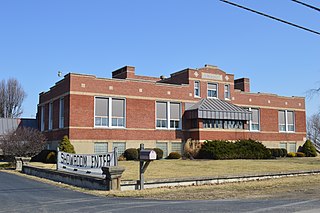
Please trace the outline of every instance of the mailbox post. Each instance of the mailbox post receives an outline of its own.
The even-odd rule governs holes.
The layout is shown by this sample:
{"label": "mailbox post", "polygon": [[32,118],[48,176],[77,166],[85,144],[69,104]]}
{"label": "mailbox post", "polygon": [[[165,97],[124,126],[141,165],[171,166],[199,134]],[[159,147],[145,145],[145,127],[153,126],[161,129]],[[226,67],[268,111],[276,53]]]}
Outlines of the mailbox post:
{"label": "mailbox post", "polygon": [[140,190],[143,190],[144,188],[144,173],[146,170],[148,166],[152,160],[156,160],[156,152],[153,150],[144,150],[144,144],[140,144],[140,170],[139,175],[140,173]]}

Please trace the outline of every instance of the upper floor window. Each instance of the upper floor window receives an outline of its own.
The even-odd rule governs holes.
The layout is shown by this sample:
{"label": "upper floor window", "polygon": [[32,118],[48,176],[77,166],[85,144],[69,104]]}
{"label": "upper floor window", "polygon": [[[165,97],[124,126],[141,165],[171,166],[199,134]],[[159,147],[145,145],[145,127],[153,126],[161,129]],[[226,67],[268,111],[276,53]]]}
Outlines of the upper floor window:
{"label": "upper floor window", "polygon": [[255,108],[251,108],[248,110],[252,112],[252,117],[250,123],[250,130],[252,131],[256,131],[260,130],[260,122],[259,109]]}
{"label": "upper floor window", "polygon": [[64,128],[64,98],[61,98],[59,104],[59,128]]}
{"label": "upper floor window", "polygon": [[170,103],[170,128],[179,128],[180,124],[180,104],[178,103]]}
{"label": "upper floor window", "polygon": [[224,95],[225,99],[230,99],[230,85],[224,85]]}
{"label": "upper floor window", "polygon": [[206,95],[210,98],[217,98],[218,96],[217,97],[218,91],[218,85],[214,83],[208,83],[207,85],[207,89],[208,95]]}
{"label": "upper floor window", "polygon": [[109,99],[107,98],[95,98],[95,126],[109,127]]}
{"label": "upper floor window", "polygon": [[124,105],[124,99],[112,99],[112,126],[119,127],[123,127],[124,125],[125,118]]}
{"label": "upper floor window", "polygon": [[49,116],[48,123],[48,129],[51,130],[52,130],[53,126],[53,104],[51,101],[49,104],[49,114],[48,118]]}
{"label": "upper floor window", "polygon": [[295,125],[294,120],[295,120],[294,116],[294,112],[293,111],[281,110],[279,111],[278,111],[279,129],[280,132],[294,132],[295,130]]}
{"label": "upper floor window", "polygon": [[200,97],[200,82],[199,81],[195,81],[194,84],[194,96],[196,97]]}
{"label": "upper floor window", "polygon": [[156,102],[156,127],[161,128],[167,128],[167,102]]}
{"label": "upper floor window", "polygon": [[176,129],[181,128],[181,116],[180,103],[168,102],[156,102],[156,127],[159,128],[163,128]]}
{"label": "upper floor window", "polygon": [[124,99],[112,98],[104,98],[96,97],[95,100],[95,126],[100,127],[124,127],[125,125],[125,101]]}
{"label": "upper floor window", "polygon": [[45,126],[44,116],[45,112],[44,114],[44,106],[41,106],[41,117],[40,130],[43,131],[44,131],[44,124]]}

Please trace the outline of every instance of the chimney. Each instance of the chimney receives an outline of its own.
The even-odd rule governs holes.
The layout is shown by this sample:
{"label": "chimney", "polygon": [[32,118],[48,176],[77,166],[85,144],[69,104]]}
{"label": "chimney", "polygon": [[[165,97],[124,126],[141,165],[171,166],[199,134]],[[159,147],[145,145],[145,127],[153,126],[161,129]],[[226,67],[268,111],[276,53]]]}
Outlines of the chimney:
{"label": "chimney", "polygon": [[123,67],[119,69],[112,72],[112,78],[122,79],[133,78],[134,78],[135,74],[135,67],[131,66],[126,66],[124,67]]}
{"label": "chimney", "polygon": [[240,90],[244,92],[250,92],[250,82],[249,78],[242,78],[234,80],[234,88]]}

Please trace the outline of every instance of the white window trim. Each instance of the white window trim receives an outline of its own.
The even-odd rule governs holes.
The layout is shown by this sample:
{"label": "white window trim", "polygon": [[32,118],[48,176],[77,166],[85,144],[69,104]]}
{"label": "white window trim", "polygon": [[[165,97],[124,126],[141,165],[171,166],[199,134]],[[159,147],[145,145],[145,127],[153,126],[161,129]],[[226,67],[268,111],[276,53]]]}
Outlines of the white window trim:
{"label": "white window trim", "polygon": [[[180,102],[160,101],[155,101],[155,128],[161,130],[181,130],[182,128],[182,106]],[[157,127],[157,102],[161,102],[166,103],[167,111],[167,120],[166,118],[167,123],[167,127]],[[179,104],[179,116],[180,114],[179,123],[179,127],[177,128],[171,128],[170,125],[170,103],[175,103]]]}
{"label": "white window trim", "polygon": [[[194,97],[199,98],[201,97],[200,83],[200,81],[195,81],[194,82]],[[195,91],[196,89],[196,82],[198,83],[198,87],[199,95],[196,95]]]}
{"label": "white window trim", "polygon": [[[207,85],[207,98],[209,98],[218,99],[219,95],[219,84],[217,83],[212,82],[208,82]],[[217,89],[216,90],[216,97],[209,97],[208,94],[208,90],[209,92],[208,85],[210,84],[215,84]],[[212,91],[214,91],[213,89]]]}
{"label": "white window trim", "polygon": [[[65,108],[64,101],[64,97],[62,97],[61,99],[60,97],[59,104],[59,128],[64,128],[64,114]],[[62,109],[62,103],[63,105],[63,113],[61,113]]]}
{"label": "white window trim", "polygon": [[[291,110],[278,110],[278,128],[280,133],[295,133],[296,128],[295,117],[295,111]],[[279,111],[284,111],[285,113],[285,126],[286,130],[285,131],[281,131],[279,127],[280,123],[279,125]],[[289,130],[288,125],[289,127],[288,122],[288,112],[293,112],[293,125],[294,129],[293,131],[289,131],[288,128]]]}
{"label": "white window trim", "polygon": [[260,108],[256,108],[252,107],[253,108],[250,107],[249,109],[250,113],[252,109],[258,109],[258,116],[259,124],[258,122],[259,126],[259,129],[257,130],[252,129],[252,122],[250,119],[249,124],[249,130],[253,132],[260,132],[261,130],[261,121],[260,117],[261,119],[260,114]]}
{"label": "white window trim", "polygon": [[53,102],[50,102],[49,105],[49,114],[48,119],[49,117],[48,122],[48,130],[52,130],[53,128]]}
{"label": "white window trim", "polygon": [[44,113],[45,109],[44,106],[41,106],[41,117],[40,130],[43,131],[44,131],[45,126],[45,122],[44,117],[45,111]]}
{"label": "white window trim", "polygon": [[[230,100],[231,98],[230,84],[225,84],[224,87],[224,96],[225,100]],[[229,97],[226,97],[225,85],[226,86],[228,87],[228,91]]]}
{"label": "white window trim", "polygon": [[[94,128],[107,129],[125,129],[126,127],[126,117],[127,119],[126,112],[126,99],[121,97],[111,97],[95,96],[94,99],[94,117],[93,115],[94,121]],[[96,98],[101,98],[108,99],[108,125],[106,126],[98,126],[95,124],[96,106]],[[112,126],[112,99],[119,99],[124,100],[124,126]]]}

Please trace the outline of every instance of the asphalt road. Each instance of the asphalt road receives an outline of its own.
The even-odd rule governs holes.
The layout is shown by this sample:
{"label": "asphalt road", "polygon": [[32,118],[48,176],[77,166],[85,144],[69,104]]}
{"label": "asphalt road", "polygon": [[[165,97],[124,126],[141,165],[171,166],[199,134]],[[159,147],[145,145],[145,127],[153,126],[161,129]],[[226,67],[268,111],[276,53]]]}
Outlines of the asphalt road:
{"label": "asphalt road", "polygon": [[168,201],[148,200],[125,198],[111,198],[99,197],[69,190],[32,180],[16,175],[0,172],[0,212],[65,212],[94,212],[141,213],[164,212],[199,212],[245,212],[249,213],[272,212],[302,212],[306,213],[313,212],[320,212],[320,200],[316,199],[296,199],[290,200],[286,199],[268,200],[224,200],[202,201]]}

